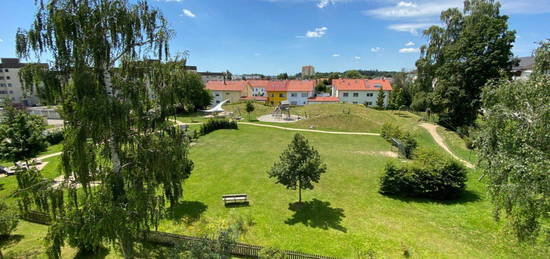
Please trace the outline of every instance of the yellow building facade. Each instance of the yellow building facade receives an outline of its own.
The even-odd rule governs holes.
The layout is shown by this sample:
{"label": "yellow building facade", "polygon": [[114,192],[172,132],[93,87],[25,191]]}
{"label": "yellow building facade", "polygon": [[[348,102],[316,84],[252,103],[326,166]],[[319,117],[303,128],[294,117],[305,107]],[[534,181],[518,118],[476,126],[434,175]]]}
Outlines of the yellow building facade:
{"label": "yellow building facade", "polygon": [[285,91],[269,91],[268,89],[267,94],[267,104],[270,105],[276,106],[280,105],[281,102],[287,100],[287,92]]}

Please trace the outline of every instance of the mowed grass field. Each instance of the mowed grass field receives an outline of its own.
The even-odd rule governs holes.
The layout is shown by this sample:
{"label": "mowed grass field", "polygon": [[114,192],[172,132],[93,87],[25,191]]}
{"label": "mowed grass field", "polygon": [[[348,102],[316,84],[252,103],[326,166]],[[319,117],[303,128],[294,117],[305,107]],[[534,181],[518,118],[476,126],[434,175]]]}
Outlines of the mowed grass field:
{"label": "mowed grass field", "polygon": [[[244,222],[246,231],[238,240],[247,243],[346,258],[356,258],[367,253],[374,254],[379,258],[401,258],[406,251],[416,258],[547,258],[549,247],[516,244],[503,228],[504,224],[495,222],[492,217],[492,206],[486,195],[485,183],[478,181],[480,173],[470,170],[467,190],[458,201],[441,202],[419,199],[407,199],[383,196],[378,193],[379,179],[387,162],[407,163],[396,158],[387,157],[383,152],[396,151],[380,137],[313,133],[303,133],[319,151],[328,169],[314,189],[303,191],[304,206],[299,210],[291,205],[298,200],[297,191],[288,190],[268,177],[267,172],[296,132],[240,124],[238,130],[219,130],[202,137],[190,149],[190,155],[195,164],[194,172],[184,185],[184,197],[178,206],[168,213],[168,218],[161,223],[160,231],[192,235],[212,234],[239,221]],[[414,134],[420,146],[440,149],[426,130],[418,127],[418,117],[413,114],[373,110],[357,105],[350,105],[355,110],[350,113],[358,117],[373,118],[372,126],[367,130],[367,118],[360,121],[366,126],[353,128],[353,123],[341,131],[377,131],[385,121],[391,121]],[[2,250],[16,258],[40,257],[45,259],[43,238],[47,232],[46,227],[22,221],[17,231],[19,241]],[[251,202],[249,206],[226,208],[221,200],[222,194],[247,193]],[[0,197],[15,206],[15,200],[10,196],[17,187],[15,177],[0,178]],[[59,175],[59,157],[53,157],[42,173],[49,179]],[[441,133],[452,150],[463,149],[461,139],[452,132]],[[336,105],[328,108],[307,107],[337,114],[347,105]],[[78,255],[74,248],[64,247],[63,258],[72,258]],[[120,258],[120,253],[112,250],[95,257]],[[338,123],[346,119],[338,118],[324,128],[317,129],[337,130]],[[144,258],[163,257],[150,253],[144,249]],[[182,117],[189,122],[200,120],[193,116]],[[264,106],[260,112],[271,111],[271,107]],[[48,153],[61,147],[51,147]],[[243,119],[249,117],[243,112]]]}
{"label": "mowed grass field", "polygon": [[[401,162],[397,159],[383,156],[378,152],[391,151],[390,145],[381,138],[372,136],[352,136],[309,133],[303,133],[319,151],[329,169],[314,190],[303,191],[304,207],[297,211],[289,205],[297,200],[297,192],[287,189],[268,178],[267,171],[278,158],[279,154],[290,142],[294,132],[242,125],[239,130],[221,130],[202,137],[191,150],[191,157],[196,164],[192,175],[185,184],[184,200],[173,212],[171,218],[161,224],[160,231],[194,235],[210,233],[241,219],[252,223],[245,234],[241,237],[241,241],[254,244],[348,258],[352,258],[370,250],[382,257],[401,257],[406,249],[415,257],[458,258],[496,258],[543,257],[547,255],[544,250],[518,246],[504,232],[502,227],[493,220],[491,213],[492,207],[486,196],[484,183],[478,182],[478,173],[470,170],[467,189],[461,199],[450,202],[440,202],[418,199],[402,199],[383,196],[378,193],[379,178],[387,161]],[[251,201],[250,206],[226,208],[221,200],[222,194],[246,193]]]}

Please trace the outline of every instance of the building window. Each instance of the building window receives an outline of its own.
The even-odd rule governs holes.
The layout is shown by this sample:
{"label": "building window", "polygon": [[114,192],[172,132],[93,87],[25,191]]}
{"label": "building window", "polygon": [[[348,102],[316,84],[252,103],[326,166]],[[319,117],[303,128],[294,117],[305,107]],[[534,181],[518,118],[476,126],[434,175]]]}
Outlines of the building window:
{"label": "building window", "polygon": [[[274,97],[274,96],[273,92],[271,95],[270,93],[270,97]],[[273,105],[273,102],[272,103]]]}
{"label": "building window", "polygon": [[301,97],[306,97],[309,95],[307,93],[303,93],[302,92]]}
{"label": "building window", "polygon": [[353,97],[358,97],[359,95],[359,93],[353,93]]}
{"label": "building window", "polygon": [[373,93],[367,93],[367,97],[372,97],[373,95]]}
{"label": "building window", "polygon": [[10,80],[10,76],[6,76],[6,80]]}
{"label": "building window", "polygon": [[0,87],[6,87],[6,84],[4,83],[0,83]]}
{"label": "building window", "polygon": [[358,104],[355,100],[353,103],[354,104]]}
{"label": "building window", "polygon": [[347,93],[343,93],[343,97],[348,97],[350,95]]}
{"label": "building window", "polygon": [[297,105],[297,102],[295,101],[291,101],[291,105]]}
{"label": "building window", "polygon": [[4,77],[2,76],[0,76],[0,80],[4,80]]}
{"label": "building window", "polygon": [[284,98],[285,97],[284,93],[279,93],[279,97]]}
{"label": "building window", "polygon": [[12,83],[8,83],[7,85],[8,87],[12,87]]}
{"label": "building window", "polygon": [[9,70],[7,69],[5,69],[4,72],[9,72]]}
{"label": "building window", "polygon": [[215,96],[218,97],[220,96],[219,93],[216,93]]}
{"label": "building window", "polygon": [[367,102],[365,103],[367,106],[371,106],[372,104],[372,102]]}
{"label": "building window", "polygon": [[7,94],[7,91],[0,91],[0,94]]}
{"label": "building window", "polygon": [[220,103],[220,101],[218,100],[216,100],[216,104]]}
{"label": "building window", "polygon": [[13,91],[11,90],[8,92],[11,94],[13,94]]}
{"label": "building window", "polygon": [[291,93],[291,97],[297,97],[297,94],[295,93]]}

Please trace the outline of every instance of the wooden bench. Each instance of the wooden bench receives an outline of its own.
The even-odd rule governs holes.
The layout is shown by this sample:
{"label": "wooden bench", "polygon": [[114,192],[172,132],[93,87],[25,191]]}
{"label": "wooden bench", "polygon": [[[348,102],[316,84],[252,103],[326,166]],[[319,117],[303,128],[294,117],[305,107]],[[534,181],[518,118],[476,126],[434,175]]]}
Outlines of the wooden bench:
{"label": "wooden bench", "polygon": [[222,201],[223,199],[225,205],[229,204],[240,203],[248,203],[247,194],[228,194],[222,196]]}

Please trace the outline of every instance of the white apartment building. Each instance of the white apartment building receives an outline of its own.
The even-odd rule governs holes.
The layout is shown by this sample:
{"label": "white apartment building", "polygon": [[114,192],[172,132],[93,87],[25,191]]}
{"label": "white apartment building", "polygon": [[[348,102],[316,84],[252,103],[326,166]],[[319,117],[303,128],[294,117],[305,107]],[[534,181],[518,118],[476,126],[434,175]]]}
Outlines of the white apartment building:
{"label": "white apartment building", "polygon": [[307,104],[309,98],[314,96],[314,92],[315,82],[314,80],[289,80],[287,86],[287,101],[292,105],[296,105],[301,106]]}
{"label": "white apartment building", "polygon": [[26,64],[20,62],[20,60],[16,58],[0,58],[0,99],[2,100],[7,99],[11,100],[14,104],[19,104],[27,106],[34,106],[39,104],[39,100],[34,90],[32,94],[24,91],[22,82],[20,81],[19,74],[20,69]]}
{"label": "white apartment building", "polygon": [[391,84],[389,80],[381,79],[372,80],[358,79],[333,79],[333,84],[335,91],[334,96],[338,97],[341,103],[364,104],[368,106],[376,106],[376,103],[381,87],[385,93],[384,106],[387,106],[389,101],[389,96],[392,90]]}

